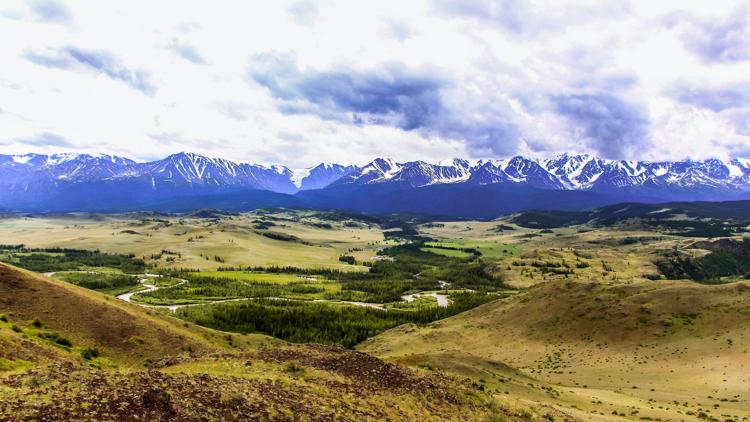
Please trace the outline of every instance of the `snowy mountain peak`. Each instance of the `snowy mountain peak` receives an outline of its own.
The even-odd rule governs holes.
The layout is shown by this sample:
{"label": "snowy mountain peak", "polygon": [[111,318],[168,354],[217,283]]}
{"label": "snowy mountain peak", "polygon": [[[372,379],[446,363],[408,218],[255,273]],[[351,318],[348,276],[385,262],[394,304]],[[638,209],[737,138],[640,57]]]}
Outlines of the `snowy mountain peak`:
{"label": "snowy mountain peak", "polygon": [[340,179],[342,177],[349,174],[357,168],[351,165],[344,165],[324,162],[312,167],[305,169],[293,171],[292,180],[296,187],[300,190],[304,190],[321,189]]}
{"label": "snowy mountain peak", "polygon": [[478,186],[503,184],[507,186],[557,190],[582,190],[609,193],[623,189],[729,192],[750,192],[750,160],[737,158],[730,160],[711,159],[700,161],[691,160],[654,162],[627,160],[608,160],[585,154],[563,154],[550,158],[529,158],[518,156],[503,159],[472,162],[458,158],[432,163],[424,161],[398,162],[389,158],[378,158],[361,167],[331,163],[322,163],[305,169],[293,171],[282,165],[263,165],[239,163],[221,158],[212,158],[189,152],[181,152],[156,161],[138,163],[123,157],[99,154],[79,154],[67,153],[47,155],[40,154],[0,155],[0,196],[10,192],[31,191],[34,186],[56,186],[60,184],[93,182],[113,184],[144,185],[154,193],[183,189],[210,192],[223,192],[229,190],[261,189],[284,193],[336,187],[396,183],[417,187],[445,184],[464,184]]}

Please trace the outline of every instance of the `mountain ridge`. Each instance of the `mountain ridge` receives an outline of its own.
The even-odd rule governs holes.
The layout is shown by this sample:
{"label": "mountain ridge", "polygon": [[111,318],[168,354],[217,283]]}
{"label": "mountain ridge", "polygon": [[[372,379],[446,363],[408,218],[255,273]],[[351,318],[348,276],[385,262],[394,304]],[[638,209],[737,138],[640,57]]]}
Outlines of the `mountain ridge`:
{"label": "mountain ridge", "polygon": [[[450,215],[484,217],[500,212],[521,211],[513,202],[536,208],[554,208],[554,201],[582,201],[573,208],[585,209],[617,202],[652,202],[702,200],[712,201],[750,198],[750,160],[738,158],[727,160],[714,159],[652,162],[602,159],[588,154],[564,154],[549,158],[526,158],[521,155],[503,159],[470,161],[463,159],[446,160],[435,164],[420,160],[403,162],[380,157],[363,166],[324,163],[302,170],[293,170],[285,166],[242,163],[182,151],[159,160],[140,163],[123,157],[101,154],[51,154],[0,155],[0,209],[30,211],[71,211],[160,209],[158,204],[179,204],[180,210],[193,205],[198,197],[215,199],[226,195],[220,202],[225,205],[240,193],[252,191],[269,192],[240,195],[246,208],[261,207],[269,204],[377,210],[381,212],[444,210]],[[412,203],[404,195],[421,198],[422,203]],[[539,204],[530,203],[523,195],[538,198]],[[381,204],[372,203],[379,194]],[[449,199],[456,204],[444,204]]]}
{"label": "mountain ridge", "polygon": [[222,158],[213,158],[190,152],[180,152],[155,161],[139,162],[123,157],[103,154],[80,154],[66,153],[47,155],[41,154],[7,155],[0,154],[0,170],[2,175],[30,173],[37,177],[48,176],[53,179],[69,181],[123,179],[160,175],[162,180],[180,183],[226,186],[238,185],[284,193],[295,193],[300,190],[322,189],[332,185],[395,182],[407,182],[413,187],[450,183],[492,184],[497,183],[519,183],[541,188],[563,190],[582,190],[641,185],[725,188],[741,186],[750,190],[750,159],[721,160],[714,158],[704,160],[658,161],[615,160],[605,159],[586,154],[563,154],[550,158],[528,158],[518,155],[504,159],[471,161],[459,158],[433,164],[422,160],[401,162],[388,158],[377,158],[363,166],[323,163],[301,170],[294,170],[282,165],[265,165],[237,162]]}

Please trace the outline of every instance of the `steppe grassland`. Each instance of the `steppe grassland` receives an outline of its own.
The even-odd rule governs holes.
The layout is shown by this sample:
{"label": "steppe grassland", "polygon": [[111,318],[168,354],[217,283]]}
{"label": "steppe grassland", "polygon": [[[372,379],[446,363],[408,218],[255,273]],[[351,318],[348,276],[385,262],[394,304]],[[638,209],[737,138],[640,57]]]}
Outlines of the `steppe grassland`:
{"label": "steppe grassland", "polygon": [[[341,255],[352,255],[359,262],[376,261],[378,250],[396,243],[392,240],[385,240],[379,228],[362,223],[352,227],[336,221],[323,220],[306,211],[278,211],[273,213],[260,212],[215,218],[107,216],[21,217],[0,219],[0,235],[5,243],[23,243],[30,247],[64,247],[86,249],[99,249],[106,252],[132,253],[159,267],[172,268],[194,268],[210,271],[223,266],[291,266],[365,271],[364,266],[344,264],[338,260]],[[428,243],[424,250],[442,255],[466,257],[469,253],[458,249],[474,248],[482,252],[483,259],[495,263],[495,270],[510,287],[523,288],[545,281],[574,277],[580,280],[626,283],[645,280],[658,274],[653,262],[657,251],[683,246],[694,240],[629,229],[591,228],[583,226],[542,230],[524,228],[510,223],[507,218],[491,221],[446,222],[419,226],[422,233],[436,239],[435,243]],[[263,236],[264,231],[278,232],[297,237],[298,241],[278,240]],[[256,230],[257,221],[262,220],[276,224],[266,230]],[[330,224],[332,228],[321,228],[314,224]],[[453,248],[449,249],[429,247],[430,244]],[[573,273],[563,274],[566,264]],[[626,239],[638,239],[629,244]]]}
{"label": "steppe grassland", "polygon": [[644,417],[674,420],[697,420],[702,413],[723,420],[742,420],[750,415],[747,391],[750,369],[750,332],[746,327],[750,317],[746,288],[741,284],[705,286],[686,281],[642,282],[617,286],[593,283],[551,281],[513,297],[490,303],[457,316],[421,327],[402,326],[368,340],[359,346],[360,350],[403,363],[444,369],[473,378],[500,395],[549,402],[602,415],[616,414],[636,419]]}
{"label": "steppe grassland", "polygon": [[524,228],[510,222],[510,217],[491,221],[469,221],[434,223],[420,226],[420,231],[445,246],[484,249],[483,256],[494,257],[496,262],[496,271],[502,275],[505,282],[511,287],[524,288],[543,282],[562,279],[572,279],[610,283],[628,283],[646,281],[658,275],[658,271],[654,263],[661,251],[684,247],[700,239],[666,235],[629,227],[592,227],[585,225],[544,230]]}
{"label": "steppe grassland", "polygon": [[[587,420],[707,420],[736,421],[750,419],[747,394],[750,334],[743,323],[749,316],[746,282],[707,287],[690,281],[655,281],[658,271],[654,263],[661,252],[689,246],[702,239],[672,236],[631,226],[605,227],[579,226],[547,230],[525,229],[503,219],[490,222],[451,222],[421,226],[422,233],[445,242],[476,241],[506,243],[519,247],[520,253],[497,262],[496,267],[507,283],[524,289],[518,295],[481,306],[451,318],[420,327],[409,325],[392,329],[362,343],[358,349],[391,360],[422,367],[439,368],[469,377],[495,392],[498,400],[550,403]],[[496,231],[501,224],[506,230]]]}
{"label": "steppe grassland", "polygon": [[285,293],[284,297],[290,298],[313,299],[322,299],[327,295],[335,294],[341,292],[341,283],[334,280],[330,280],[323,276],[317,274],[313,275],[277,273],[248,272],[244,271],[223,271],[219,272],[204,271],[200,272],[190,273],[194,280],[198,280],[202,277],[210,278],[215,277],[251,284],[274,284],[285,285],[294,284],[300,286],[321,288],[323,291],[312,293]]}
{"label": "steppe grassland", "polygon": [[[649,419],[696,420],[702,413],[721,420],[739,420],[750,415],[743,387],[747,384],[749,335],[736,320],[750,316],[737,285],[700,286],[690,282],[652,281],[657,272],[654,261],[660,251],[688,246],[698,238],[676,237],[626,226],[607,228],[580,226],[543,230],[522,228],[504,219],[488,222],[457,222],[421,225],[419,230],[441,246],[459,249],[479,248],[505,282],[521,289],[519,294],[422,327],[406,324],[363,343],[361,349],[392,360],[426,368],[441,368],[471,378],[495,394],[498,401],[550,403],[587,420]],[[139,218],[116,216],[80,218],[0,219],[0,231],[5,243],[25,243],[32,247],[57,246],[135,254],[161,266],[202,268],[205,272],[192,274],[225,277],[248,283],[290,284],[301,279],[293,274],[210,272],[220,266],[263,265],[258,253],[276,254],[277,265],[363,269],[338,262],[339,255],[354,255],[359,262],[373,260],[379,249],[397,242],[384,241],[381,230],[360,223],[354,228],[336,221],[322,220],[308,212],[286,211],[272,213],[252,213],[216,218],[161,217]],[[266,231],[295,237],[281,241],[262,235]],[[257,220],[274,221],[268,229],[257,229]],[[432,252],[464,252],[425,246]],[[328,284],[324,277],[316,276],[315,283]]]}
{"label": "steppe grassland", "polygon": [[429,252],[450,257],[463,258],[469,258],[473,254],[459,250],[444,249],[428,247],[424,247],[420,249],[425,252]]}
{"label": "steppe grassland", "polygon": [[[99,216],[95,218],[63,216],[41,216],[7,217],[0,220],[0,236],[6,244],[24,244],[31,248],[52,247],[75,248],[136,255],[145,258],[148,263],[168,268],[193,268],[205,270],[214,270],[222,266],[289,266],[351,270],[364,270],[364,267],[346,265],[338,260],[340,256],[355,250],[360,260],[372,260],[384,239],[382,233],[377,227],[359,224],[355,227],[345,227],[339,222],[326,221],[332,228],[321,228],[310,225],[317,220],[290,212],[273,214],[270,219],[276,219],[275,225],[267,230],[256,229],[258,218],[269,219],[252,213],[214,218],[167,217]],[[276,240],[263,235],[264,231],[279,232],[299,238],[296,240]]]}
{"label": "steppe grassland", "polygon": [[[369,356],[342,348],[311,345],[293,345],[262,335],[224,333],[204,328],[85,289],[0,263],[0,295],[2,306],[0,320],[0,420],[199,420],[259,420],[299,418],[303,420],[317,419],[434,420],[484,420],[493,416],[509,415],[509,409],[485,406],[487,395],[461,382],[436,374],[389,365]],[[331,367],[330,362],[343,362],[347,365]]]}

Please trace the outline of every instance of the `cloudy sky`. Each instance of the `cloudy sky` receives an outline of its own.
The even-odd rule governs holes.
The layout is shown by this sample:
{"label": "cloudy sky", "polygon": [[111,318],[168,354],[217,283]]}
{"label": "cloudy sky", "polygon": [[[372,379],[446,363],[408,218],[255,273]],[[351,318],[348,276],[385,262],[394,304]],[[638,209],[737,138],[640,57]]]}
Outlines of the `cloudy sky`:
{"label": "cloudy sky", "polygon": [[659,159],[750,157],[750,8],[737,1],[545,1],[487,0],[238,2],[234,1],[122,1],[2,0],[0,12],[0,153],[76,151],[118,154],[139,160],[160,158],[174,152],[190,151],[242,161],[285,164],[298,169],[324,160],[362,164],[377,156],[434,161],[452,157],[497,158],[518,154],[549,156],[563,152],[589,152],[606,158]]}

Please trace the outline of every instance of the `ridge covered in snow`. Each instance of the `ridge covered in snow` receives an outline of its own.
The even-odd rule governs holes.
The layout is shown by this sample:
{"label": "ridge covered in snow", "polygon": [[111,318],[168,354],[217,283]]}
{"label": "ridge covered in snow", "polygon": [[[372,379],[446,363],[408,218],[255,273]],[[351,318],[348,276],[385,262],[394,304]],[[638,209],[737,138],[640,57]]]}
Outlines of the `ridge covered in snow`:
{"label": "ridge covered in snow", "polygon": [[670,187],[682,189],[750,189],[750,161],[745,159],[692,161],[658,162],[615,160],[608,160],[585,154],[572,155],[564,154],[553,158],[533,159],[517,156],[506,159],[471,162],[459,159],[432,164],[421,161],[398,163],[392,160],[379,158],[336,182],[336,185],[355,184],[372,184],[392,182],[405,182],[414,187],[448,183],[466,183],[478,185],[501,184],[525,185],[537,188],[561,190],[606,190],[633,187]]}
{"label": "ridge covered in snow", "polygon": [[220,158],[212,158],[184,151],[159,160],[141,163],[125,158],[102,154],[0,155],[0,187],[9,192],[29,189],[35,185],[56,186],[61,183],[142,183],[152,190],[181,188],[242,189],[260,189],[283,193],[293,193],[302,190],[394,183],[417,187],[445,184],[463,184],[477,186],[501,184],[542,189],[610,192],[625,189],[658,189],[714,191],[750,191],[750,159],[720,160],[716,159],[651,162],[602,159],[588,154],[565,154],[550,158],[527,158],[519,156],[496,160],[474,161],[459,159],[444,160],[434,164],[423,161],[398,162],[387,158],[378,158],[361,167],[326,162],[303,170],[292,170],[282,165],[267,166],[235,162]]}

